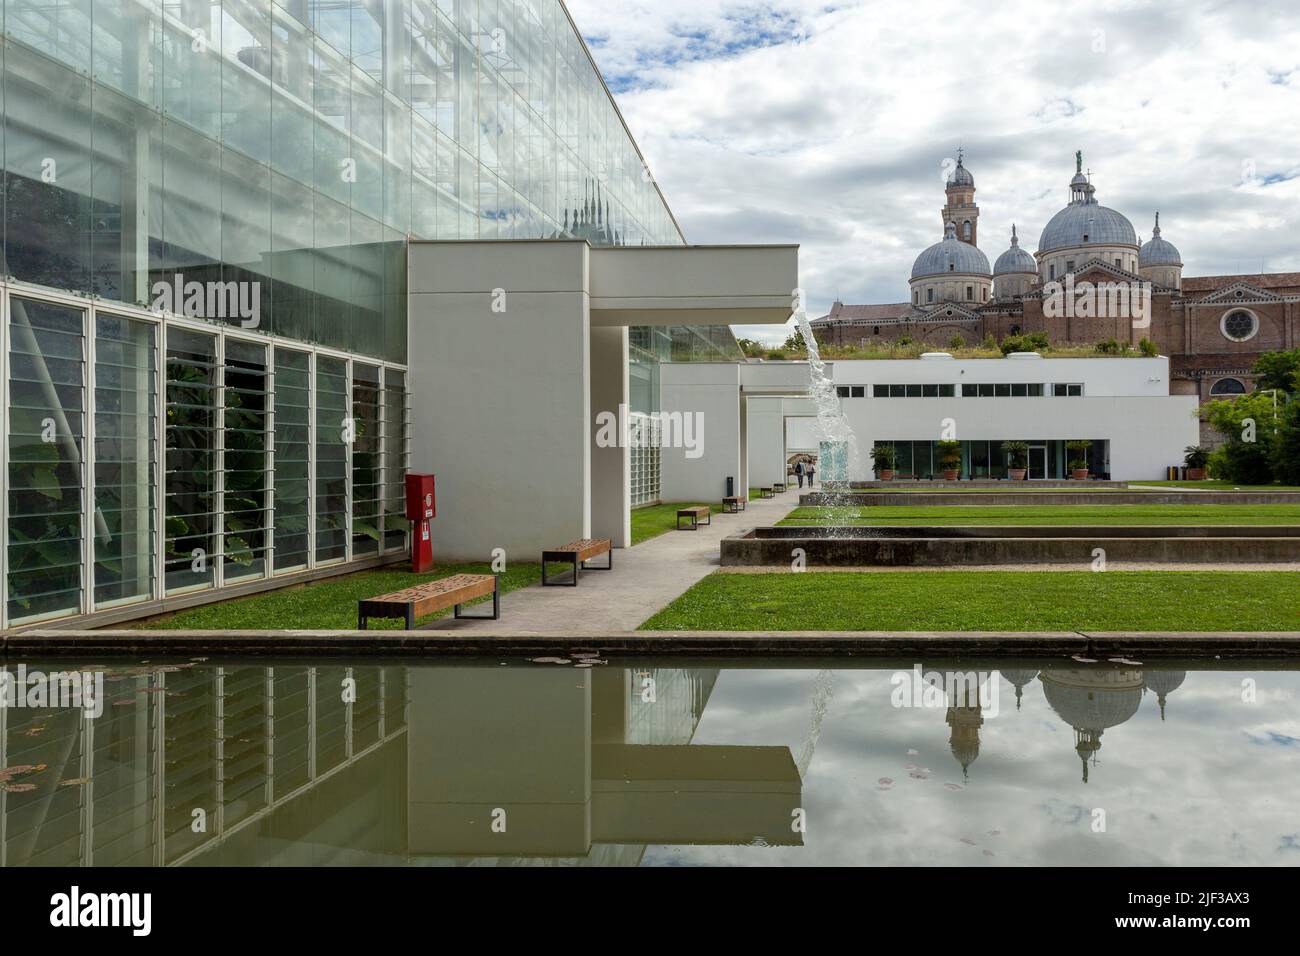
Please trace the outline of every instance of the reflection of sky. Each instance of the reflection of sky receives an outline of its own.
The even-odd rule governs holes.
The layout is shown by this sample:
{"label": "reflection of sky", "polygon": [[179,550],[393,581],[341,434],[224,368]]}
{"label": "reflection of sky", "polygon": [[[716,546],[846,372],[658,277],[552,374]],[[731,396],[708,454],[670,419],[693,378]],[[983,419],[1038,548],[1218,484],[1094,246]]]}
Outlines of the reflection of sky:
{"label": "reflection of sky", "polygon": [[[841,670],[834,673],[834,692],[802,791],[808,824],[803,848],[731,847],[649,847],[644,859],[647,864],[864,865],[1300,865],[1300,716],[1300,672],[1188,672],[1184,684],[1168,696],[1164,723],[1153,692],[1146,692],[1136,716],[1105,731],[1089,783],[1084,785],[1073,730],[1049,708],[1037,679],[1025,687],[1021,711],[1016,712],[1012,685],[1002,682],[999,715],[984,720],[979,757],[970,765],[968,781],[950,752],[946,708],[896,708],[891,705],[891,670]],[[785,745],[797,756],[808,738],[815,671],[722,670],[694,738],[694,744]],[[1243,702],[1242,682],[1248,677],[1256,681],[1256,703]],[[1105,810],[1106,832],[1093,832],[1093,810]],[[908,764],[931,771],[927,779],[909,777]],[[893,782],[881,791],[880,777]]]}

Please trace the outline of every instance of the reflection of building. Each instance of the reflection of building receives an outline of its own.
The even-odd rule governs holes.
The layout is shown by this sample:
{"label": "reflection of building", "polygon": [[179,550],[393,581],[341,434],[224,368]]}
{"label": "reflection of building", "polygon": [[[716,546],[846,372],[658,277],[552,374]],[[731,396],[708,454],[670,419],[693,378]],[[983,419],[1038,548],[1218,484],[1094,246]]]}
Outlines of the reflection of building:
{"label": "reflection of building", "polygon": [[1093,668],[1089,669],[1047,669],[1041,673],[1044,695],[1054,711],[1075,730],[1076,750],[1082,762],[1084,783],[1088,781],[1088,764],[1090,759],[1095,763],[1103,732],[1127,721],[1137,712],[1142,699],[1144,676],[1142,671],[1130,669]]}
{"label": "reflection of building", "polygon": [[976,680],[963,680],[964,675],[949,674],[945,692],[949,705],[944,719],[951,729],[949,744],[952,755],[962,767],[964,778],[969,776],[969,766],[979,757],[980,745],[979,729],[984,724],[982,695],[984,686],[979,681],[990,679],[988,674],[975,674]]}
{"label": "reflection of building", "polygon": [[[104,715],[87,721],[78,710],[0,708],[0,768],[46,766],[5,783],[34,783],[32,791],[0,789],[0,866],[300,865],[549,860],[555,862],[636,864],[648,844],[800,844],[791,813],[801,802],[801,782],[789,748],[690,745],[717,678],[717,670],[539,667],[314,667],[123,667],[122,677],[108,682]],[[494,811],[501,811],[502,831],[493,830]]]}
{"label": "reflection of building", "polygon": [[1039,673],[1037,669],[1004,669],[999,672],[1015,687],[1016,709],[1020,711],[1023,694],[1023,688],[1029,684]]}
{"label": "reflection of building", "polygon": [[1165,708],[1167,695],[1180,688],[1186,677],[1186,671],[1147,671],[1145,675],[1145,688],[1156,693],[1162,722],[1165,718]]}

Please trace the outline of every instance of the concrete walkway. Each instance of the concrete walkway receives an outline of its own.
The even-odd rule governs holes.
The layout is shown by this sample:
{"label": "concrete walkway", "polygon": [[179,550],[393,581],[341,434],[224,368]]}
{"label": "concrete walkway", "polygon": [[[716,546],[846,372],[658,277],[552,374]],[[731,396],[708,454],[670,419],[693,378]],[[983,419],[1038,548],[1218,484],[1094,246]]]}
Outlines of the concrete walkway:
{"label": "concrete walkway", "polygon": [[[696,531],[671,531],[627,549],[615,549],[612,571],[582,571],[578,587],[543,587],[539,584],[502,595],[500,622],[442,618],[423,626],[419,629],[444,631],[516,629],[533,634],[570,634],[576,631],[632,631],[719,566],[719,544],[722,538],[756,526],[774,524],[799,505],[797,487],[768,499],[751,500],[740,514],[713,514],[711,525],[703,525]],[[552,565],[556,574],[568,575],[562,566]],[[483,613],[479,606],[467,613]]]}

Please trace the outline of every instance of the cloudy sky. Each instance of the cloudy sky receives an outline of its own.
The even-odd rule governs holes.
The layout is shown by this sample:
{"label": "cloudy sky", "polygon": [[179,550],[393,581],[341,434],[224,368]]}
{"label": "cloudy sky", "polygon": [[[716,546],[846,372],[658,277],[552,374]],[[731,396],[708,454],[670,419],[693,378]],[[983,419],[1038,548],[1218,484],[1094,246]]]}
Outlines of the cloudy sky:
{"label": "cloudy sky", "polygon": [[[1158,207],[1164,236],[1180,248],[1188,275],[1300,270],[1300,11],[1291,0],[1251,2],[1009,2],[831,0],[567,0],[689,242],[798,242],[809,310],[821,315],[837,297],[846,302],[905,302],[911,262],[921,250],[942,237],[943,174],[960,144],[976,180],[980,246],[992,261],[1006,246],[1013,221],[1031,252],[1047,219],[1066,202],[1075,149],[1081,149],[1101,203],[1125,212],[1145,240]],[[737,327],[737,333],[778,340],[785,330]]]}

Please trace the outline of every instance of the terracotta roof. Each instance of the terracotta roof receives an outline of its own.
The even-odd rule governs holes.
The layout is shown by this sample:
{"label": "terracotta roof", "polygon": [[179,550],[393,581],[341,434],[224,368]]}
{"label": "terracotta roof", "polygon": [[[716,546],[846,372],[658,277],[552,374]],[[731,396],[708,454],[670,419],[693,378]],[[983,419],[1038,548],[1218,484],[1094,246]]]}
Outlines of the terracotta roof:
{"label": "terracotta roof", "polygon": [[1237,282],[1245,282],[1262,289],[1300,288],[1300,272],[1289,272],[1285,273],[1229,275],[1194,277],[1183,277],[1182,282],[1182,292],[1213,292]]}
{"label": "terracotta roof", "polygon": [[849,305],[837,302],[832,305],[830,313],[814,321],[858,321],[867,322],[873,320],[898,318],[910,312],[912,305],[908,303]]}

